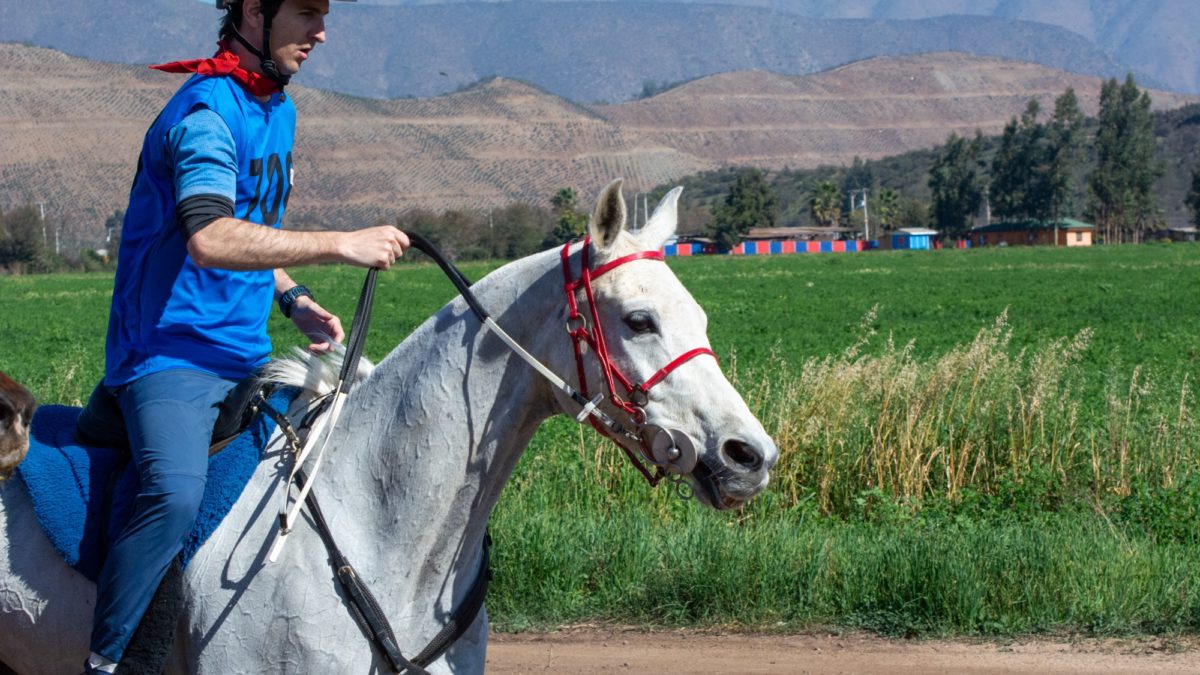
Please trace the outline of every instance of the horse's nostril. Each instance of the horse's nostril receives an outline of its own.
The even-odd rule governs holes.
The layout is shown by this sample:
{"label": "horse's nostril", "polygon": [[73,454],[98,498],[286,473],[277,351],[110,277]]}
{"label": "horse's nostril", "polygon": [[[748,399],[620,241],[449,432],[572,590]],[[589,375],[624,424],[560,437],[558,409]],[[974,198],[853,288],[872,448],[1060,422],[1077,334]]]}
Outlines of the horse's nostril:
{"label": "horse's nostril", "polygon": [[738,466],[750,471],[755,471],[761,468],[764,458],[757,448],[737,439],[728,439],[722,446],[722,451],[728,460]]}

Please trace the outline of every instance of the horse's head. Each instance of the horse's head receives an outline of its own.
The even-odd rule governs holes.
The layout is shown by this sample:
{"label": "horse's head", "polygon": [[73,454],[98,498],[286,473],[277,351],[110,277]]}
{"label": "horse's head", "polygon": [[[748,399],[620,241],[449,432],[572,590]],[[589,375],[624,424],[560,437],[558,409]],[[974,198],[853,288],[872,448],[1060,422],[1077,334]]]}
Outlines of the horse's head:
{"label": "horse's head", "polygon": [[28,435],[29,427],[36,405],[34,399],[26,389],[0,371],[0,480],[7,479],[18,464],[23,460],[28,449],[29,439]]}
{"label": "horse's head", "polygon": [[[716,508],[737,508],[764,489],[779,453],[774,443],[722,372],[708,344],[706,314],[657,254],[676,230],[679,187],[663,198],[643,229],[635,234],[625,230],[625,205],[617,179],[603,191],[590,223],[591,249],[586,252],[595,281],[591,284],[596,314],[592,316],[586,287],[574,291],[582,315],[572,323],[586,327],[598,320],[604,343],[598,350],[594,338],[582,351],[591,396],[612,386],[617,400],[610,398],[603,408],[628,429],[635,429],[641,443],[614,438],[625,447],[669,472],[684,476],[700,500]],[[608,378],[603,370],[604,350],[612,367]]]}

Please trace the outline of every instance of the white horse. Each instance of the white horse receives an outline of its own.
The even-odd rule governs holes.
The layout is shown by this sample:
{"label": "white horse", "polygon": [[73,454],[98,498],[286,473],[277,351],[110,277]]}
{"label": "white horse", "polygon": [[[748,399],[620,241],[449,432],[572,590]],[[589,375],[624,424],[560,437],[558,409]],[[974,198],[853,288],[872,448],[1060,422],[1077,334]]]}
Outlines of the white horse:
{"label": "white horse", "polygon": [[[449,303],[397,347],[353,389],[331,437],[331,459],[314,480],[325,514],[343,551],[372,588],[405,653],[410,658],[437,634],[479,574],[488,517],[527,443],[544,420],[559,413],[577,414],[581,407],[553,387],[478,322],[460,297]],[[184,572],[186,603],[167,673],[376,673],[389,671],[352,618],[331,571],[327,554],[309,520],[300,519],[278,563],[265,561],[277,524],[283,442],[278,432],[240,500]],[[21,673],[75,673],[87,651],[94,595],[94,585],[65,565],[38,527],[23,485],[16,481],[0,491],[0,660]],[[778,455],[775,445],[707,353],[681,364],[647,393],[644,422],[688,435],[700,459],[687,478],[699,499],[716,508],[738,507],[763,489]],[[594,282],[595,301],[611,357],[621,371],[642,382],[681,354],[708,346],[705,315],[663,261],[641,258],[611,270]],[[499,325],[540,361],[578,387],[574,352],[563,328],[568,317],[560,252],[554,249],[506,265],[475,285],[474,292]],[[593,268],[638,251],[657,251],[675,231],[679,187],[666,195],[640,234],[625,233],[625,208],[618,179],[604,190],[589,225]],[[427,669],[432,673],[480,673],[485,667],[487,615],[481,611],[464,636]],[[602,374],[592,353],[585,368],[593,385]],[[568,261],[578,276],[583,245],[575,244]],[[607,403],[606,412],[628,422],[628,414]]]}

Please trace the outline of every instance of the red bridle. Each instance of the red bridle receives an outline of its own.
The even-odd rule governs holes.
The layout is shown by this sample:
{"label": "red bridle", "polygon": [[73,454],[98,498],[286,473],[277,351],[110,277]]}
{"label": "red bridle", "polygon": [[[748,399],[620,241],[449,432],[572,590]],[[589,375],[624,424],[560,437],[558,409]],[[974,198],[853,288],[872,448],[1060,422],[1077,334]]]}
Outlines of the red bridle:
{"label": "red bridle", "polygon": [[[639,428],[645,421],[644,407],[648,402],[648,391],[685,363],[698,356],[709,355],[716,359],[716,354],[707,347],[694,348],[677,357],[641,383],[634,383],[619,370],[610,357],[593,292],[592,280],[624,264],[639,260],[665,260],[662,251],[641,251],[615,259],[592,270],[590,263],[590,237],[585,237],[581,253],[580,275],[575,279],[572,273],[569,251],[571,244],[563,245],[561,255],[568,309],[567,332],[572,338],[579,380],[580,393],[586,398],[591,398],[583,356],[584,343],[592,349],[600,363],[610,403],[630,416]],[[653,474],[638,457],[593,417],[589,417],[592,426],[615,442],[622,449],[642,475],[654,486],[665,476],[664,470],[658,466]],[[589,308],[592,329],[579,310],[576,294],[581,288],[584,292]],[[653,457],[645,439],[638,438],[644,457]],[[616,392],[617,381],[625,389],[624,397]]]}

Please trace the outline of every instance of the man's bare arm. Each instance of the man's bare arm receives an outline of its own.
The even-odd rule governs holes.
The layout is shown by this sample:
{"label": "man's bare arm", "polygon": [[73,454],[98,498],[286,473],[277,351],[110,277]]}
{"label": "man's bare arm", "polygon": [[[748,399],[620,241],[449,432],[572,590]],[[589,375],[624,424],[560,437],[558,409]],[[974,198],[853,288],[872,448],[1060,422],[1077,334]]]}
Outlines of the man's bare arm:
{"label": "man's bare arm", "polygon": [[276,268],[274,271],[275,289],[274,294],[276,301],[285,292],[298,285],[290,276],[287,271],[281,268]]}
{"label": "man's bare arm", "polygon": [[189,255],[199,267],[248,270],[273,269],[292,266],[336,262],[365,267],[388,269],[409,245],[408,236],[393,226],[380,226],[347,232],[319,232],[280,230],[233,218],[223,217],[215,220],[190,236],[187,243]]}

